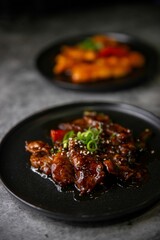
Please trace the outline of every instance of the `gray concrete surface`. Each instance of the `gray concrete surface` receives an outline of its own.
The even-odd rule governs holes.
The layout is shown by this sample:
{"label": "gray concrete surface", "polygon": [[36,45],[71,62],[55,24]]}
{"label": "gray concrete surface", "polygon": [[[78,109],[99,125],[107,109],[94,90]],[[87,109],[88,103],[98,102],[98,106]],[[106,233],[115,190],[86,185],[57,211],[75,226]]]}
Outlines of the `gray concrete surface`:
{"label": "gray concrete surface", "polygon": [[[132,34],[145,40],[151,44],[160,52],[160,6],[138,5],[124,5],[120,6],[114,5],[102,9],[98,8],[90,11],[77,12],[73,13],[53,14],[53,16],[31,19],[27,17],[21,17],[17,19],[10,20],[6,18],[0,19],[0,140],[16,124],[23,119],[36,112],[50,107],[81,100],[99,100],[130,103],[148,110],[160,117],[160,74],[159,72],[154,80],[149,83],[136,88],[120,92],[104,93],[92,93],[76,92],[69,90],[58,88],[48,82],[37,70],[35,66],[35,59],[38,53],[45,47],[64,37],[69,37],[76,34],[87,33],[90,31],[113,31],[124,32]],[[99,225],[74,225],[54,220],[46,217],[19,203],[4,187],[0,180],[0,240],[29,239],[35,240],[40,239],[69,240],[73,239],[78,240],[82,239],[87,240],[125,240],[160,240],[160,203],[142,215],[132,220],[112,225],[108,225],[104,223]]]}

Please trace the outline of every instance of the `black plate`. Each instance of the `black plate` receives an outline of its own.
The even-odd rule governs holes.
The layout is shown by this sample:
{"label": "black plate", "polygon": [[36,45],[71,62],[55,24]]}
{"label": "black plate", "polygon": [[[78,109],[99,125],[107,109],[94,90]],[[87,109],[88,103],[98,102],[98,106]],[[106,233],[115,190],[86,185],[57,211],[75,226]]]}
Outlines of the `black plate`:
{"label": "black plate", "polygon": [[131,49],[136,50],[140,52],[144,55],[146,62],[144,67],[135,70],[129,75],[120,79],[116,80],[111,79],[111,80],[97,82],[76,84],[71,82],[69,78],[65,76],[55,76],[52,70],[54,65],[54,58],[59,52],[62,45],[72,45],[77,43],[85,39],[87,37],[95,35],[93,34],[83,35],[72,37],[68,39],[64,39],[48,47],[41,52],[38,56],[36,60],[36,64],[39,71],[51,82],[55,85],[66,89],[79,90],[94,92],[114,91],[129,88],[134,87],[138,85],[143,84],[150,80],[152,81],[155,74],[157,70],[158,58],[157,53],[153,47],[143,41],[140,40],[135,37],[126,34],[118,33],[106,33],[102,33],[114,38],[119,42],[127,44]]}
{"label": "black plate", "polygon": [[[160,200],[160,189],[159,185],[160,181],[160,154],[159,150],[160,144],[160,119],[144,110],[140,109],[136,107],[121,103],[90,102],[86,103],[78,103],[60,106],[40,112],[26,119],[13,128],[3,139],[0,148],[0,172],[1,178],[6,188],[17,198],[26,204],[44,213],[48,216],[61,220],[79,222],[107,221],[118,220],[124,218],[128,218],[141,213]],[[146,128],[150,128],[153,132],[153,136],[150,142],[150,149],[155,149],[155,154],[152,154],[148,167],[150,176],[148,181],[142,186],[138,188],[134,187],[128,188],[124,188],[117,186],[112,187],[109,191],[94,199],[87,199],[79,201],[75,201],[73,197],[73,192],[59,192],[53,183],[48,179],[43,178],[39,175],[31,171],[29,164],[29,155],[25,150],[25,140],[35,140],[39,139],[48,141],[48,133],[50,129],[55,127],[60,122],[70,120],[80,116],[85,109],[89,109],[109,114],[113,120],[133,130],[135,137]]]}

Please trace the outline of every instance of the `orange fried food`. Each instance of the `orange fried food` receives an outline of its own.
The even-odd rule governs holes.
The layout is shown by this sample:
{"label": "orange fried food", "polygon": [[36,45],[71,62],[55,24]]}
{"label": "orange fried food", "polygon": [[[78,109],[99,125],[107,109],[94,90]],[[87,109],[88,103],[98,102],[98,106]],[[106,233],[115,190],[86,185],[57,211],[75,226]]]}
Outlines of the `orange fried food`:
{"label": "orange fried food", "polygon": [[145,59],[143,55],[137,51],[133,51],[125,44],[118,43],[116,40],[103,35],[95,35],[73,46],[63,46],[60,52],[55,59],[55,65],[53,69],[54,74],[58,75],[63,74],[69,76],[72,82],[77,83],[93,82],[101,80],[116,79],[123,77],[131,73],[135,68],[139,68],[143,67],[145,63]]}

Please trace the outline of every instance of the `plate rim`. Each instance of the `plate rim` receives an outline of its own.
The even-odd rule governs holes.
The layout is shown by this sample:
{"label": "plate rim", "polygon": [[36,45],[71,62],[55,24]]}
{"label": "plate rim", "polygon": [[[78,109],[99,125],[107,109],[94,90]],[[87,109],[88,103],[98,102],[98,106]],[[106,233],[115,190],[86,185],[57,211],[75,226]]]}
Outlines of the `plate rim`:
{"label": "plate rim", "polygon": [[[123,215],[120,210],[117,215],[116,213],[112,218],[110,215],[109,219],[106,213],[102,216],[77,216],[76,214],[76,218],[71,214],[70,216],[60,213],[53,213],[52,211],[42,208],[39,207],[33,204],[28,202],[19,196],[16,195],[5,182],[3,178],[0,169],[0,178],[3,185],[7,191],[22,203],[24,203],[26,207],[27,206],[31,207],[31,208],[39,211],[48,216],[58,220],[63,220],[73,222],[71,221],[78,222],[86,222],[113,221],[117,221],[124,218],[124,219],[129,217],[129,215],[132,217],[137,216],[137,213],[144,212],[157,204],[160,200],[160,194],[156,195],[149,204],[147,202],[139,205],[137,206],[136,211],[134,207],[132,211],[131,212],[130,207]],[[79,106],[84,108],[86,106],[96,106],[97,108],[97,105],[102,106],[107,104],[107,105],[111,107],[115,107],[120,106],[121,108],[124,107],[124,113],[128,113],[128,109],[129,111],[130,109],[133,114],[133,110],[137,110],[139,115],[140,114],[140,112],[142,117],[144,113],[145,114],[150,118],[156,122],[156,127],[160,123],[160,119],[158,116],[147,110],[138,106],[122,102],[96,101],[93,102],[89,101],[76,101],[78,102],[57,105],[57,106],[47,108],[30,115],[19,122],[14,126],[5,134],[0,143],[0,154],[3,147],[3,145],[9,136],[18,129],[20,128],[29,121],[30,121],[46,114],[53,111],[53,112],[57,110],[62,109],[65,107],[70,107],[74,106],[75,107]]]}

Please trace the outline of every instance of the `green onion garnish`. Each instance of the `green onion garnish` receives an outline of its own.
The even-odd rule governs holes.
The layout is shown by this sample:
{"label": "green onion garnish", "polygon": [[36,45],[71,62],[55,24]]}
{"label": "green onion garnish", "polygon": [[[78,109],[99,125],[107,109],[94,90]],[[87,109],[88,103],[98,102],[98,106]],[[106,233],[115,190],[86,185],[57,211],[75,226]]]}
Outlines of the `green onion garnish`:
{"label": "green onion garnish", "polygon": [[99,136],[102,131],[102,129],[100,125],[99,128],[90,128],[87,130],[83,132],[81,132],[79,131],[76,135],[75,132],[73,130],[68,132],[64,135],[62,143],[63,143],[63,148],[67,149],[68,147],[69,138],[72,138],[78,140],[83,144],[86,145],[88,151],[93,152],[97,150],[97,145],[99,140]]}
{"label": "green onion garnish", "polygon": [[97,150],[97,145],[99,140],[99,136],[102,131],[101,126],[99,126],[99,129],[95,128],[90,128],[84,132],[78,132],[77,135],[77,139],[81,141],[82,143],[86,145],[88,151],[93,152]]}
{"label": "green onion garnish", "polygon": [[63,140],[63,148],[65,148],[65,150],[68,146],[68,142],[70,137],[71,139],[74,135],[75,134],[73,130],[72,130],[68,132],[64,135]]}
{"label": "green onion garnish", "polygon": [[96,51],[101,50],[99,49],[103,48],[103,44],[100,42],[93,41],[91,38],[86,38],[86,39],[78,44],[79,47],[85,50],[89,50]]}
{"label": "green onion garnish", "polygon": [[93,152],[97,150],[97,144],[94,140],[90,140],[87,144],[87,147],[88,151]]}

